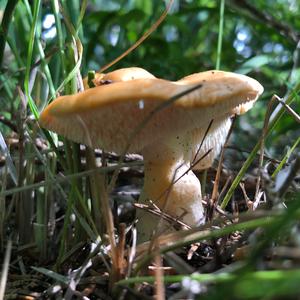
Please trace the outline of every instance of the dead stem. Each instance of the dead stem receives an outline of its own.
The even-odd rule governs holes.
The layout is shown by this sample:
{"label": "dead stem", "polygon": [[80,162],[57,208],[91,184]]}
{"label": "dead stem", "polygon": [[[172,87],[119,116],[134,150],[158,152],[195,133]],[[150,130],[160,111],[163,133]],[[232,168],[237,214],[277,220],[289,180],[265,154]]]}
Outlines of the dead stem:
{"label": "dead stem", "polygon": [[164,272],[162,262],[162,258],[158,251],[157,251],[154,259],[156,267],[155,268],[155,280],[156,300],[164,300],[165,298],[164,276]]}
{"label": "dead stem", "polygon": [[207,217],[206,215],[206,220],[211,221],[213,217],[214,212],[217,202],[219,198],[218,195],[218,191],[220,180],[222,168],[222,164],[224,159],[224,153],[233,129],[235,118],[234,118],[232,122],[224,144],[221,150],[217,171],[214,182],[212,194],[209,207],[211,208],[208,212]]}

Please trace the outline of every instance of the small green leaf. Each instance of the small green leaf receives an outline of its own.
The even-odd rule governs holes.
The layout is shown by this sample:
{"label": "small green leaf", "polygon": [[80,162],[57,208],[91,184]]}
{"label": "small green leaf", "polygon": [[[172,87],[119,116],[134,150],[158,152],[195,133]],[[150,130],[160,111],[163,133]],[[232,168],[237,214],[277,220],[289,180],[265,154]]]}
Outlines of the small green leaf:
{"label": "small green leaf", "polygon": [[247,74],[252,71],[265,65],[269,63],[272,59],[270,56],[266,55],[260,55],[253,57],[241,65],[235,72],[242,74]]}

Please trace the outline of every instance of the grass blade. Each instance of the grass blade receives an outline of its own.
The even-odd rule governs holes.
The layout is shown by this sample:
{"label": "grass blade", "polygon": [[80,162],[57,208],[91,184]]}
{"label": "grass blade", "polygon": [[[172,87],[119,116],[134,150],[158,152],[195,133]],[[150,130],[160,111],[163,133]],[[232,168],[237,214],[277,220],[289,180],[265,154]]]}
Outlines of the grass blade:
{"label": "grass blade", "polygon": [[37,19],[39,14],[39,10],[41,1],[39,0],[35,0],[34,3],[33,21],[32,24],[30,31],[30,37],[29,41],[27,59],[25,77],[24,86],[26,97],[27,97],[29,106],[35,118],[38,119],[39,117],[39,113],[35,103],[34,102],[30,94],[29,82],[30,78],[31,65],[33,53],[33,49],[36,31],[37,29]]}
{"label": "grass blade", "polygon": [[0,299],[4,299],[4,297],[6,285],[8,273],[10,261],[12,246],[12,241],[10,240],[8,240],[7,246],[4,259],[1,275],[0,288]]}
{"label": "grass blade", "polygon": [[222,45],[223,34],[224,20],[224,14],[225,0],[221,0],[220,5],[220,11],[219,28],[218,37],[217,54],[216,69],[219,70],[220,68],[221,61]]}

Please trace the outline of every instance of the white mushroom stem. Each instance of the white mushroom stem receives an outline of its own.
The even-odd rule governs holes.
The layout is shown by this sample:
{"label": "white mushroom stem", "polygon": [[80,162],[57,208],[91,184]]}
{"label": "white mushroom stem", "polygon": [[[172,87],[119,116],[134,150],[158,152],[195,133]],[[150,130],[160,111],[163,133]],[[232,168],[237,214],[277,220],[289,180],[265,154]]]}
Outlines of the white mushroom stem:
{"label": "white mushroom stem", "polygon": [[[150,200],[163,212],[178,220],[182,221],[193,228],[203,223],[205,218],[201,200],[202,200],[200,182],[191,169],[204,169],[210,167],[215,156],[220,152],[221,148],[224,143],[231,124],[229,114],[224,116],[214,119],[206,137],[204,137],[207,127],[197,128],[182,135],[175,136],[164,141],[167,145],[160,143],[154,143],[146,148],[142,153],[144,157],[144,187],[140,199],[140,203],[150,205]],[[158,217],[148,212],[138,210],[139,223],[138,224],[139,242],[145,241],[150,239],[154,231],[158,234],[171,231],[173,225],[161,220],[160,222]],[[204,158],[200,160],[207,152],[210,152]],[[201,143],[201,149],[199,149]]]}
{"label": "white mushroom stem", "polygon": [[[196,226],[204,222],[204,217],[201,194],[201,188],[199,180],[190,169],[190,164],[183,161],[183,155],[176,155],[176,151],[171,151],[166,147],[157,147],[148,148],[149,150],[143,152],[145,164],[144,170],[145,174],[144,183],[144,187],[140,199],[140,203],[151,205],[150,200],[163,212],[191,226]],[[172,223],[171,225],[164,221],[159,222],[159,217],[148,212],[139,210],[138,212],[139,224],[138,222],[139,242],[141,242],[149,239],[154,231],[157,233],[165,232],[172,228]]]}

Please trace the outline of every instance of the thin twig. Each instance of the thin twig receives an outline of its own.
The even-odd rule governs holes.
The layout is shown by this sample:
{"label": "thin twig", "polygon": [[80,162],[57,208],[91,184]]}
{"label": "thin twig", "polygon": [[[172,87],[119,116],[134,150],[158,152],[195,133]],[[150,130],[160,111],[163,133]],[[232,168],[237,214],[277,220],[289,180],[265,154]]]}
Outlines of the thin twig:
{"label": "thin twig", "polygon": [[260,188],[261,176],[261,172],[263,167],[264,155],[265,140],[267,133],[269,120],[270,118],[274,102],[275,102],[275,97],[273,96],[268,104],[267,109],[265,116],[263,128],[260,140],[260,149],[259,166],[259,170],[257,179],[256,184],[256,186],[254,200],[257,199],[259,192]]}
{"label": "thin twig", "polygon": [[155,260],[156,267],[155,270],[155,276],[156,282],[155,286],[156,290],[156,300],[164,300],[165,298],[164,278],[164,274],[162,264],[162,258],[159,252],[156,251]]}
{"label": "thin twig", "polygon": [[296,122],[300,123],[300,116],[287,104],[279,97],[276,95],[274,95],[275,99],[281,104],[282,104],[288,113],[294,118]]}
{"label": "thin twig", "polygon": [[214,183],[213,188],[211,199],[211,208],[210,215],[207,216],[207,219],[210,220],[212,219],[214,211],[214,206],[215,208],[217,203],[218,197],[218,191],[220,180],[222,168],[222,164],[224,159],[224,153],[233,129],[234,122],[235,118],[234,118],[231,124],[229,131],[228,131],[224,145],[222,148],[219,160],[219,162],[216,174]]}
{"label": "thin twig", "polygon": [[145,210],[150,213],[154,215],[158,216],[170,223],[174,225],[175,227],[177,223],[181,228],[185,228],[188,229],[192,227],[188,225],[180,220],[180,218],[176,218],[164,212],[162,208],[162,210],[156,207],[152,207],[146,204],[134,203],[134,205],[136,208]]}
{"label": "thin twig", "polygon": [[103,72],[122,59],[130,53],[135,49],[146,39],[147,39],[150,34],[152,34],[163,21],[166,17],[172,6],[174,0],[170,0],[165,10],[158,20],[154,23],[146,33],[144,33],[142,37],[133,45],[118,57],[108,64],[103,67],[99,70],[99,74]]}
{"label": "thin twig", "polygon": [[295,160],[289,169],[288,174],[283,182],[277,192],[278,193],[278,197],[280,198],[284,195],[291,183],[295,178],[297,173],[300,169],[300,153],[298,153]]}
{"label": "thin twig", "polygon": [[300,33],[286,23],[283,22],[278,20],[267,11],[256,8],[253,4],[245,0],[233,0],[228,2],[230,5],[230,2],[234,3],[236,6],[245,10],[250,13],[250,15],[252,18],[270,28],[274,29],[274,30],[285,38],[289,38],[292,41],[298,43],[300,37]]}
{"label": "thin twig", "polygon": [[[195,164],[196,158],[197,158],[199,153],[202,148],[204,142],[212,125],[214,121],[213,119],[212,119],[209,124],[206,130],[199,146],[195,154],[191,164],[194,166],[198,164],[196,162]],[[198,161],[199,163],[199,160]]]}

